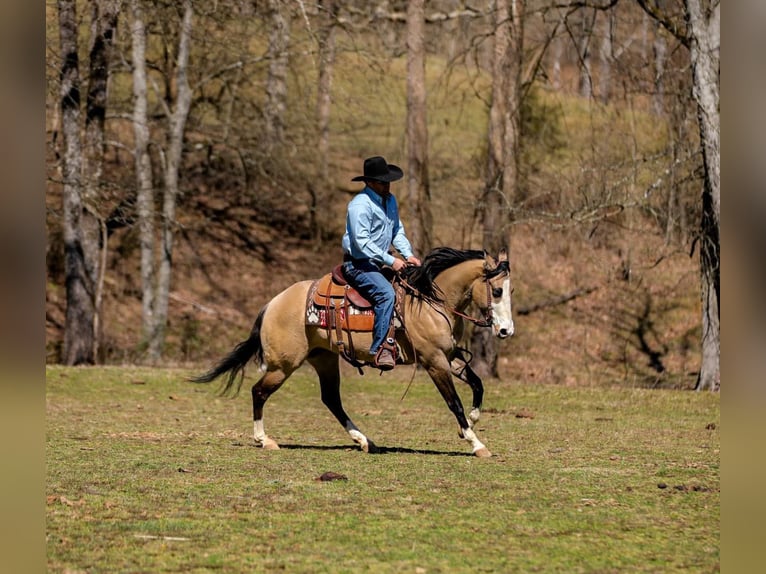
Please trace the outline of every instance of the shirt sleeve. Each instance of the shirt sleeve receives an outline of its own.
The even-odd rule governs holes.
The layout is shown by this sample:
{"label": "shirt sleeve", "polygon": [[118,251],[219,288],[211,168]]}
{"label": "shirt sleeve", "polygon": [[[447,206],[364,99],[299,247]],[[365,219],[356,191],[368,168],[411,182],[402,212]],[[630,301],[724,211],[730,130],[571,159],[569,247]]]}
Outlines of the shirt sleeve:
{"label": "shirt sleeve", "polygon": [[[414,254],[410,242],[406,236],[403,224],[399,218],[398,205],[394,199],[394,202],[392,210],[395,223],[394,226],[392,243],[393,245],[405,259],[410,257]],[[392,261],[389,265],[394,262]]]}

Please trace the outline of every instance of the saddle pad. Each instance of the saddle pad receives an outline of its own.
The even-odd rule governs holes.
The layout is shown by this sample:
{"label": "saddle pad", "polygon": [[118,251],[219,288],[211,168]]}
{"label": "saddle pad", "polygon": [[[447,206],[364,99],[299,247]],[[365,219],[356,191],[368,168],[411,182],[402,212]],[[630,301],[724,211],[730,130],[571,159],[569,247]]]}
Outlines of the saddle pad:
{"label": "saddle pad", "polygon": [[[374,315],[372,309],[362,311],[352,308],[344,307],[340,309],[341,329],[348,331],[369,332],[373,331],[374,321]],[[333,308],[328,311],[326,307],[317,305],[312,303],[307,311],[306,320],[306,324],[325,328],[334,329],[336,326],[337,315]],[[352,312],[347,313],[350,309]]]}

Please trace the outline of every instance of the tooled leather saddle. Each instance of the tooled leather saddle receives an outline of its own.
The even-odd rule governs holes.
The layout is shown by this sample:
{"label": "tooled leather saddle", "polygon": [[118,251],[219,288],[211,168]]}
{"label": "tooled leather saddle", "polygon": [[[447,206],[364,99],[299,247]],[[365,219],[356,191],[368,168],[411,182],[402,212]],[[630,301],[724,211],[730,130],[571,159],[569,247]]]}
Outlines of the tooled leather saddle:
{"label": "tooled leather saddle", "polygon": [[[362,367],[373,363],[362,363],[357,359],[352,336],[353,332],[372,332],[375,322],[375,313],[371,303],[347,282],[343,274],[343,264],[335,266],[331,272],[313,282],[306,297],[306,325],[320,327],[327,330],[327,337],[338,349],[340,356],[362,372]],[[393,315],[384,347],[392,351],[395,359],[400,353],[399,344],[392,344],[400,331],[406,334],[402,309],[402,303],[404,299],[404,289],[399,281],[394,281],[395,275],[391,273],[386,276],[392,282],[396,296]],[[342,340],[344,331],[347,336],[347,341]]]}
{"label": "tooled leather saddle", "polygon": [[342,270],[342,264],[338,264],[333,270],[314,282],[309,291],[306,309],[306,324],[332,329],[368,332],[373,330],[374,316],[372,304],[357,291],[347,283]]}
{"label": "tooled leather saddle", "polygon": [[[372,304],[348,284],[343,274],[341,263],[330,272],[313,282],[308,292],[306,304],[306,325],[320,327],[327,330],[328,337],[339,349],[343,357],[358,368],[361,364],[356,361],[352,337],[352,332],[372,332],[374,324],[374,312]],[[395,310],[389,332],[404,328],[402,310],[403,288],[398,282],[393,281],[396,297]],[[347,333],[347,344],[344,340],[343,332]]]}

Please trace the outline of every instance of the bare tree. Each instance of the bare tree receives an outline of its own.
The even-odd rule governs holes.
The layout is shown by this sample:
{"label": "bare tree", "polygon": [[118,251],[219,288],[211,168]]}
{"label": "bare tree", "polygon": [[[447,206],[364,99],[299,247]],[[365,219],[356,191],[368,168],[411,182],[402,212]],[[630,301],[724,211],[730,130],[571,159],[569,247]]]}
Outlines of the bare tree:
{"label": "bare tree", "polygon": [[579,80],[579,92],[582,97],[588,99],[592,98],[593,84],[591,68],[591,46],[593,31],[597,13],[595,9],[588,7],[584,7],[579,10],[580,17],[577,41],[578,46],[579,68],[580,75]]}
{"label": "bare tree", "polygon": [[[504,120],[504,150],[502,183],[503,195],[512,207],[521,197],[520,174],[522,105],[524,86],[531,83],[532,78],[526,79],[523,74],[524,52],[524,22],[526,7],[526,0],[510,0],[510,34],[504,72],[507,77],[506,95],[507,101]],[[501,235],[488,245],[494,255],[509,244],[507,233],[505,237]],[[508,225],[513,217],[513,209],[509,209]],[[539,62],[531,66],[531,75]]]}
{"label": "bare tree", "polygon": [[599,49],[599,98],[601,102],[608,103],[611,96],[612,64],[614,57],[613,35],[615,26],[615,11],[609,10],[603,16],[603,27],[602,36]]}
{"label": "bare tree", "polygon": [[312,219],[311,226],[315,239],[320,242],[326,232],[327,224],[322,216],[322,209],[330,187],[329,164],[331,97],[332,78],[335,60],[335,49],[338,9],[338,4],[336,0],[319,0],[319,17],[318,42],[319,54],[316,111],[318,163],[318,181],[310,183],[310,193],[312,200],[311,215]]}
{"label": "bare tree", "polygon": [[[361,1],[327,0],[317,3],[221,1],[194,15],[195,36],[188,66],[193,96],[185,134],[177,128],[185,83],[177,81],[183,0],[159,3],[131,0],[133,11],[133,100],[124,102],[124,89],[111,92],[106,123],[109,146],[103,169],[98,165],[99,134],[85,136],[85,130],[98,126],[99,106],[94,106],[91,123],[86,117],[86,91],[96,90],[101,69],[81,38],[80,168],[65,178],[67,185],[80,185],[80,195],[67,198],[70,218],[72,201],[77,201],[79,245],[83,266],[88,259],[85,233],[103,257],[105,242],[82,224],[92,214],[95,232],[103,219],[107,199],[120,190],[99,180],[127,181],[124,150],[135,150],[135,183],[138,211],[136,233],[117,233],[110,242],[122,241],[128,257],[140,230],[146,343],[155,332],[161,257],[165,257],[165,280],[171,303],[163,321],[176,310],[169,269],[170,253],[185,239],[193,251],[203,239],[249,249],[259,257],[286,229],[299,244],[308,237],[306,206],[284,200],[281,191],[306,198],[305,185],[313,186],[311,235],[318,246],[338,222],[328,215],[334,158],[343,172],[346,158],[371,145],[397,149],[406,143],[409,199],[403,204],[413,238],[421,236],[417,202],[427,196],[436,174],[442,194],[458,201],[458,212],[476,200],[475,226],[464,224],[463,242],[492,251],[511,244],[511,224],[532,225],[580,208],[580,191],[585,202],[623,201],[633,220],[619,214],[619,223],[666,225],[668,240],[675,243],[684,214],[700,211],[690,186],[702,167],[702,154],[689,151],[697,142],[691,94],[690,52],[679,50],[668,30],[653,35],[653,19],[647,15],[647,60],[639,60],[642,12],[635,3],[621,2],[612,14],[602,12],[617,0],[568,0],[526,4],[525,39],[514,16],[522,13],[513,1],[484,2],[478,12],[459,0],[378,2],[375,11]],[[668,152],[643,147],[643,129],[636,130],[632,156],[603,138],[590,147],[584,133],[576,152],[586,170],[576,172],[571,159],[552,155],[565,147],[557,117],[570,112],[570,97],[552,98],[549,89],[529,88],[538,54],[562,45],[561,90],[577,92],[579,26],[583,10],[597,13],[592,48],[594,95],[620,92],[614,110],[628,109],[637,93],[644,103],[652,86],[652,41],[661,37],[669,42],[656,52],[657,98],[666,104],[657,126],[677,112],[679,128],[669,137]],[[308,26],[290,37],[288,68],[283,69],[284,86],[316,87],[316,101],[288,98],[292,111],[279,120],[278,89],[272,89],[286,45],[279,49],[274,22],[277,15],[288,21],[295,6],[302,12],[291,16],[295,26],[301,17]],[[275,145],[263,175],[273,179],[259,186],[257,173],[268,110],[275,111],[273,128],[290,146]],[[465,133],[475,138],[474,105],[486,98],[491,120],[485,146],[452,141]],[[199,271],[175,257],[172,283],[177,283],[178,262],[196,278],[207,274],[213,289],[229,287],[215,278],[207,249],[198,249]],[[616,227],[601,226],[593,236],[595,248],[607,248],[626,236]],[[286,169],[290,154],[305,154],[307,148],[314,150],[316,160],[299,173]],[[369,78],[367,82],[346,83],[336,94],[338,66],[356,66],[355,76]],[[363,114],[366,107],[407,121],[406,139],[376,114]],[[113,256],[115,295],[139,277],[122,277],[123,263]],[[176,221],[187,204],[210,219],[187,218],[182,240]],[[673,29],[691,47],[687,21],[680,17],[662,28]],[[80,34],[84,37],[90,20],[91,1],[80,4]],[[476,358],[491,374],[496,357],[482,346]],[[681,0],[647,1],[647,5],[676,9],[675,18],[685,6]],[[604,110],[594,105],[591,137],[598,137]],[[427,61],[429,73],[444,69],[432,92],[422,73]],[[48,265],[52,274],[63,274],[63,260],[55,249]],[[133,133],[114,127],[133,111]],[[64,322],[53,296],[49,306],[56,315],[55,335]],[[188,189],[176,215],[172,194]],[[107,322],[104,334],[120,345],[120,337]],[[642,195],[645,182],[651,191],[661,187],[668,195]],[[383,85],[388,98],[367,105]],[[48,214],[49,226],[63,219],[53,207]],[[98,273],[89,295],[97,307]],[[268,227],[267,211],[285,217]],[[516,128],[523,100],[523,130]],[[413,33],[421,17],[424,23],[419,36]],[[333,117],[340,108],[351,111],[344,117]],[[409,54],[407,75],[399,68]],[[572,37],[559,34],[569,24]],[[183,164],[174,152],[183,148]],[[471,132],[459,131],[468,120]],[[401,104],[407,95],[407,118]],[[422,9],[417,19],[406,15]]]}
{"label": "bare tree", "polygon": [[61,125],[64,150],[62,161],[63,183],[63,229],[67,304],[65,324],[63,358],[65,363],[69,365],[93,363],[93,327],[95,286],[92,262],[87,260],[84,245],[82,218],[83,211],[81,170],[82,166],[82,148],[80,136],[81,100],[80,89],[76,4],[75,0],[57,0],[61,56],[60,91]]}
{"label": "bare tree", "polygon": [[408,233],[412,240],[417,253],[424,254],[431,250],[432,244],[432,217],[430,207],[430,188],[428,172],[428,145],[425,64],[424,25],[424,0],[412,0],[408,3],[407,16],[407,139],[408,164],[407,175],[408,197],[408,207],[411,214]]}
{"label": "bare tree", "polygon": [[[526,1],[522,0],[496,0],[494,4],[494,54],[492,72],[492,95],[488,131],[488,151],[486,181],[480,204],[483,232],[482,247],[495,255],[509,244],[509,226],[511,222],[511,209],[518,186],[520,146],[522,61],[523,55],[523,23]],[[471,347],[474,357],[473,368],[481,376],[497,376],[497,354],[495,340],[487,330],[476,329],[472,336]]]}
{"label": "bare tree", "polygon": [[155,235],[155,214],[151,159],[149,153],[150,136],[148,114],[146,55],[146,33],[142,0],[131,0],[132,21],[131,26],[133,104],[134,154],[137,189],[137,204],[141,258],[142,310],[143,336],[146,342],[150,341],[154,330],[155,268],[154,262]]}
{"label": "bare tree", "polygon": [[109,53],[117,22],[119,3],[105,0],[91,1],[91,34],[89,56],[89,80],[87,89],[84,140],[81,134],[81,91],[76,3],[68,0],[59,0],[58,5],[60,44],[62,59],[60,100],[63,138],[65,150],[62,163],[64,179],[64,230],[67,305],[64,341],[64,362],[69,365],[94,363],[97,357],[101,282],[104,265],[101,261],[100,248],[106,249],[106,234],[102,232],[104,219],[98,215],[104,146],[104,128],[109,70]]}
{"label": "bare tree", "polygon": [[101,328],[101,305],[107,248],[106,217],[100,213],[101,192],[105,139],[104,133],[107,104],[110,57],[117,25],[121,2],[117,0],[92,0],[91,5],[91,32],[89,58],[89,79],[86,101],[83,158],[83,181],[84,185],[82,226],[84,231],[83,242],[86,259],[92,262],[92,270],[94,286],[93,349],[94,361],[98,356],[98,346]]}
{"label": "bare tree", "polygon": [[268,16],[270,24],[268,57],[270,61],[266,89],[266,102],[264,108],[264,127],[263,146],[266,153],[277,145],[283,143],[285,116],[287,101],[287,93],[288,53],[290,36],[289,19],[283,14],[282,0],[268,0]]}
{"label": "bare tree", "polygon": [[101,298],[106,262],[106,218],[100,212],[103,197],[101,191],[105,140],[104,127],[106,116],[110,59],[121,3],[116,0],[91,0],[90,37],[88,55],[88,80],[83,119],[82,108],[76,3],[63,0],[58,3],[60,49],[62,54],[60,97],[62,131],[65,150],[62,163],[64,186],[64,211],[63,226],[67,299],[63,359],[65,363],[71,365],[95,363],[98,357],[99,334],[101,329]]}
{"label": "bare tree", "polygon": [[191,44],[192,25],[194,12],[191,0],[183,0],[174,77],[175,95],[172,110],[165,99],[165,113],[168,123],[166,146],[162,151],[163,167],[163,188],[160,234],[159,259],[155,263],[154,252],[154,239],[155,227],[150,162],[147,154],[148,132],[146,127],[145,62],[141,59],[145,49],[145,36],[142,13],[138,1],[133,3],[133,26],[132,36],[134,43],[134,83],[134,132],[137,138],[136,163],[139,194],[138,203],[142,258],[142,286],[144,290],[142,306],[148,358],[153,362],[161,359],[168,314],[168,304],[171,280],[176,206],[179,189],[179,172],[182,156],[185,127],[192,100],[192,92],[188,79],[188,66]]}
{"label": "bare tree", "polygon": [[667,49],[665,36],[657,26],[653,44],[654,60],[654,93],[653,100],[655,113],[660,114],[664,113],[665,76],[665,66]]}
{"label": "bare tree", "polygon": [[550,64],[550,70],[549,74],[552,87],[557,91],[561,89],[562,85],[561,74],[562,62],[564,55],[564,38],[560,36],[552,38],[552,48],[550,51],[551,56],[549,66]]}
{"label": "bare tree", "polygon": [[648,0],[637,0],[644,11],[689,48],[692,67],[692,90],[697,112],[704,171],[702,197],[702,210],[699,235],[702,313],[702,361],[696,388],[700,390],[718,390],[720,386],[720,109],[720,4],[719,0],[685,0],[684,20],[689,24],[685,27],[664,10],[665,3],[658,3]]}
{"label": "bare tree", "polygon": [[720,172],[720,119],[719,96],[720,42],[720,3],[716,0],[686,0],[686,8],[688,17],[694,96],[696,101],[703,156],[704,173],[700,238],[701,284],[703,309],[702,324],[702,363],[696,389],[701,390],[717,390],[720,385]]}

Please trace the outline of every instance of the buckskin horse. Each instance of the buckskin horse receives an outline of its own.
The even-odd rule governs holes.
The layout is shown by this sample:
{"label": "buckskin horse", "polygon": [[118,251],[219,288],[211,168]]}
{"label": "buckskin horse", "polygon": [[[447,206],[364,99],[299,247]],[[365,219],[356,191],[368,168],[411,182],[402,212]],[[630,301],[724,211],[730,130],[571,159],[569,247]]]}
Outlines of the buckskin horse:
{"label": "buckskin horse", "polygon": [[[404,285],[397,308],[400,326],[396,331],[397,364],[420,364],[430,376],[459,425],[459,436],[470,443],[474,455],[488,458],[491,454],[472,429],[479,418],[483,395],[483,382],[470,367],[467,351],[459,346],[467,321],[492,329],[495,336],[504,339],[513,335],[510,270],[506,250],[501,250],[496,259],[481,250],[458,250],[441,246],[427,255],[419,267],[409,266],[399,273],[399,283]],[[372,334],[368,331],[348,332],[350,345],[344,345],[340,326],[327,322],[335,309],[341,322],[353,311],[327,307],[324,324],[318,322],[318,309],[312,295],[320,281],[305,280],[294,284],[277,295],[261,309],[247,340],[241,342],[225,357],[207,372],[190,380],[204,384],[229,373],[220,393],[238,394],[243,381],[245,365],[254,358],[263,373],[252,389],[254,441],[265,449],[279,449],[278,444],[264,432],[263,407],[268,399],[305,360],[319,375],[322,401],[364,452],[375,452],[380,449],[354,424],[343,408],[340,391],[339,354],[358,367],[372,364],[368,351]],[[453,375],[468,384],[472,390],[472,408],[467,416],[454,386]],[[484,317],[477,319],[466,313],[472,302]]]}

